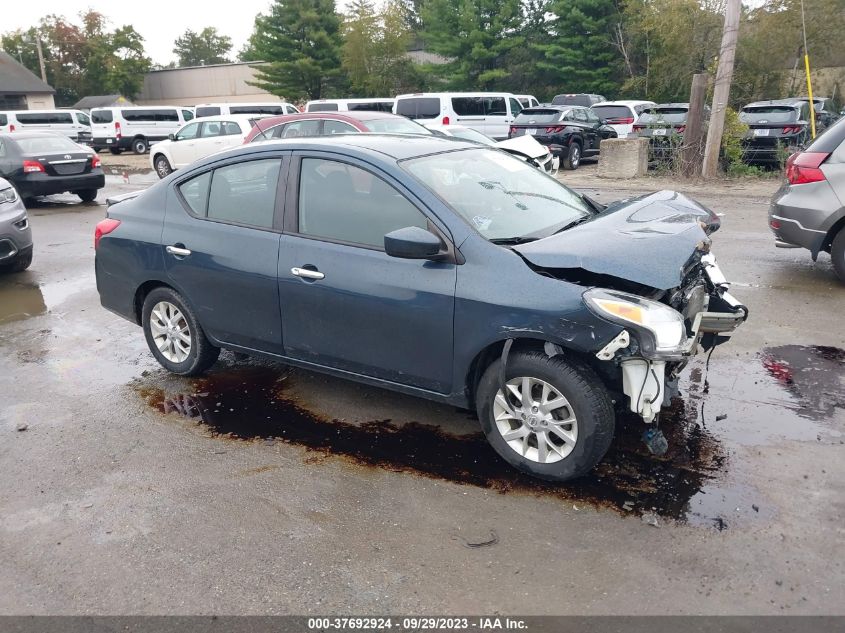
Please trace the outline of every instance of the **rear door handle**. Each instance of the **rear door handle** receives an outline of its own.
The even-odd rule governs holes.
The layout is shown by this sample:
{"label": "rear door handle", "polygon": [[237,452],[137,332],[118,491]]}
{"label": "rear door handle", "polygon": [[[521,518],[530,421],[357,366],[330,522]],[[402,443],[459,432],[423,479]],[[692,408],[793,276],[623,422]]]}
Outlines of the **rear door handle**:
{"label": "rear door handle", "polygon": [[324,279],[325,275],[319,271],[303,268],[295,267],[291,269],[291,273],[295,276],[307,279],[320,280]]}
{"label": "rear door handle", "polygon": [[186,257],[191,255],[192,251],[186,248],[174,245],[170,245],[166,247],[166,252],[177,257]]}

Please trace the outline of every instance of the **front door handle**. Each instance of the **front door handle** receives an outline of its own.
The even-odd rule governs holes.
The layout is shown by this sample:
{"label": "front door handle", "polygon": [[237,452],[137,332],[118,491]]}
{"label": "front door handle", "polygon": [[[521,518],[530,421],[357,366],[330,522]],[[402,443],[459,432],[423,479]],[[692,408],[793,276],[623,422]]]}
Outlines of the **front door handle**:
{"label": "front door handle", "polygon": [[181,258],[186,257],[191,255],[192,251],[188,249],[181,246],[174,245],[170,245],[165,248],[167,253]]}
{"label": "front door handle", "polygon": [[325,275],[318,271],[304,268],[295,267],[291,269],[291,273],[295,276],[307,279],[320,280],[324,279]]}

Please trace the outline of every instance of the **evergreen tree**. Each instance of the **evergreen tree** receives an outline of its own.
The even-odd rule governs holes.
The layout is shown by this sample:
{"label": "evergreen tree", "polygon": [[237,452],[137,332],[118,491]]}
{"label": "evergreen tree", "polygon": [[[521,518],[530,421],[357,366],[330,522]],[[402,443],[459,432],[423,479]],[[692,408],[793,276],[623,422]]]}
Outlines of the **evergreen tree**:
{"label": "evergreen tree", "polygon": [[178,58],[178,65],[182,67],[191,66],[201,66],[213,64],[229,63],[228,55],[232,47],[231,38],[219,34],[215,27],[207,27],[198,33],[188,29],[178,38],[174,42],[173,52]]}
{"label": "evergreen tree", "polygon": [[379,30],[378,17],[372,3],[368,0],[353,0],[350,4],[343,27],[342,62],[351,86],[351,93],[362,96],[368,96],[374,68],[374,60],[377,35]]}
{"label": "evergreen tree", "polygon": [[250,40],[251,50],[242,52],[242,56],[265,61],[269,63],[257,67],[257,80],[254,85],[276,95],[292,100],[304,98],[317,99],[324,97],[336,86],[340,75],[340,19],[335,10],[334,0],[275,0],[268,15],[260,15],[256,18],[255,31]]}
{"label": "evergreen tree", "polygon": [[533,43],[534,48],[543,54],[537,65],[556,83],[558,92],[580,92],[612,95],[616,93],[619,73],[619,53],[613,46],[613,32],[617,10],[614,0],[554,0],[547,9],[554,17],[548,22],[549,38],[548,43]]}

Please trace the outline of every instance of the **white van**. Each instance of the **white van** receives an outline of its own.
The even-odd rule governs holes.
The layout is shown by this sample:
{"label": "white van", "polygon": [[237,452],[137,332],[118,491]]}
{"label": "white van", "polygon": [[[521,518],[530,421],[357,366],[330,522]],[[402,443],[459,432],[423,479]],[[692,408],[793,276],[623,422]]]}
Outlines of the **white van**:
{"label": "white van", "polygon": [[391,98],[357,98],[355,99],[325,99],[315,100],[307,102],[305,110],[307,112],[368,111],[385,112],[392,112],[395,100]]}
{"label": "white van", "polygon": [[514,95],[520,103],[522,105],[523,109],[527,108],[538,107],[540,106],[538,99],[532,95]]}
{"label": "white van", "polygon": [[296,114],[300,111],[293,105],[286,102],[266,102],[262,103],[210,103],[195,105],[196,118],[211,116],[239,114],[256,114],[275,115]]}
{"label": "white van", "polygon": [[510,93],[478,92],[444,93],[422,93],[397,95],[393,113],[413,119],[424,125],[435,124],[447,125],[456,124],[476,130],[496,140],[502,140],[508,138],[510,126],[523,107],[514,95]]}
{"label": "white van", "polygon": [[170,134],[178,131],[184,123],[194,118],[194,112],[192,108],[177,106],[128,106],[117,107],[93,108],[90,112],[92,127],[92,145],[96,152],[103,148],[107,148],[114,154],[118,154],[125,149],[131,149],[138,154],[146,153],[151,143],[169,138]]}
{"label": "white van", "polygon": [[55,110],[38,110],[6,111],[0,112],[0,132],[29,131],[50,131],[62,134],[74,141],[84,143],[91,143],[91,124],[89,116],[85,112],[69,109],[63,110],[57,109]]}

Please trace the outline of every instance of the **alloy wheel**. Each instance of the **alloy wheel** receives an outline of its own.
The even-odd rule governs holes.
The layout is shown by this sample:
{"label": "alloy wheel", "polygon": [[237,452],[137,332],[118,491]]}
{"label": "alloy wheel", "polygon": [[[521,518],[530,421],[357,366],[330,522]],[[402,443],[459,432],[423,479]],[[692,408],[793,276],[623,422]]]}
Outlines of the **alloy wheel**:
{"label": "alloy wheel", "polygon": [[577,419],[570,403],[552,384],[537,378],[524,376],[511,379],[506,384],[507,394],[500,389],[494,397],[493,412],[494,420],[498,430],[510,448],[527,459],[540,463],[554,463],[567,457],[575,447],[578,437]]}
{"label": "alloy wheel", "polygon": [[187,320],[181,310],[175,304],[165,301],[161,301],[154,306],[150,314],[149,325],[153,340],[157,348],[164,358],[173,363],[182,363],[187,359],[191,351],[192,339],[190,328]]}

